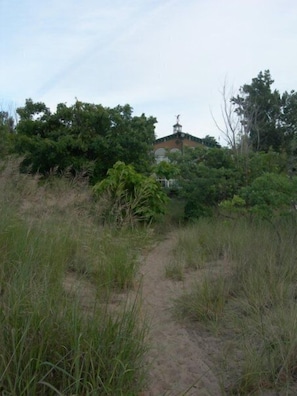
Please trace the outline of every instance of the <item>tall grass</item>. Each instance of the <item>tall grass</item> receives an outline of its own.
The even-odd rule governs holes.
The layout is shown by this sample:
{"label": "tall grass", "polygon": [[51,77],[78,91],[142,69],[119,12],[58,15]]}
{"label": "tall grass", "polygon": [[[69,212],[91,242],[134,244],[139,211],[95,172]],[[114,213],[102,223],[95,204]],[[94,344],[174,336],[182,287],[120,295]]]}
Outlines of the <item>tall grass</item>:
{"label": "tall grass", "polygon": [[[137,299],[133,302],[124,302],[118,310],[110,309],[110,301],[101,298],[132,287],[137,270],[139,249],[147,242],[145,229],[132,237],[128,232],[122,233],[101,227],[92,215],[95,211],[86,185],[77,185],[62,179],[40,186],[38,178],[21,175],[13,168],[4,167],[0,175],[0,387],[0,394],[17,396],[34,395],[136,395],[142,389],[144,379],[143,358],[146,348],[145,337],[147,325],[139,320],[139,305]],[[77,280],[84,279],[86,287],[95,287],[97,293],[90,295],[88,309],[83,309],[80,293],[70,293],[63,284],[69,273],[74,274]]]}
{"label": "tall grass", "polygon": [[228,254],[229,242],[228,238],[226,234],[226,229],[230,229],[231,225],[230,223],[218,223],[214,228],[212,219],[203,219],[198,225],[192,224],[182,230],[181,231],[178,236],[178,240],[175,249],[175,255],[183,257],[183,260],[186,268],[195,269],[201,268],[207,263],[221,258],[226,254]]}
{"label": "tall grass", "polygon": [[191,320],[198,320],[211,329],[214,323],[220,326],[222,335],[227,334],[234,339],[236,353],[244,357],[236,368],[231,368],[235,355],[230,354],[227,372],[233,370],[232,381],[226,381],[227,394],[249,394],[265,388],[281,389],[290,387],[297,379],[297,311],[296,307],[297,289],[297,281],[296,218],[294,212],[290,218],[278,220],[278,234],[270,223],[248,221],[243,219],[232,222],[219,219],[203,220],[181,231],[176,249],[183,250],[184,266],[195,270],[204,267],[198,280],[175,301],[175,313]]}

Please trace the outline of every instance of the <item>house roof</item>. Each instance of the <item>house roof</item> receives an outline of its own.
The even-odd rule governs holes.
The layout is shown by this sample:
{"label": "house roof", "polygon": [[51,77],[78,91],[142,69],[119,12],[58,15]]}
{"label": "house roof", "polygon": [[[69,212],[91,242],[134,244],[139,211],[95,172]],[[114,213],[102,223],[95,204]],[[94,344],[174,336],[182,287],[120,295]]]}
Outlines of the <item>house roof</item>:
{"label": "house roof", "polygon": [[203,139],[196,137],[188,133],[182,132],[177,132],[161,138],[155,140],[155,144],[166,142],[172,140],[181,139],[186,140],[193,141],[200,144],[204,144],[203,141]]}

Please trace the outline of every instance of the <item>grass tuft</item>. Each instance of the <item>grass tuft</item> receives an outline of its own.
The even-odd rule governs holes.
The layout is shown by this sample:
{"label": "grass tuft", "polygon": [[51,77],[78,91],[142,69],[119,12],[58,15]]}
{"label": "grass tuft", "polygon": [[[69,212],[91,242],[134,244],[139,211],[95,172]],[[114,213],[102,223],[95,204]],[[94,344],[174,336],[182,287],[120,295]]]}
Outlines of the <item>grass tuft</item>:
{"label": "grass tuft", "polygon": [[221,317],[224,311],[225,305],[227,301],[230,289],[229,281],[222,277],[213,279],[209,278],[207,279],[203,279],[202,282],[195,282],[190,291],[185,293],[175,300],[175,311],[178,317],[186,317],[193,321],[200,321],[204,322],[211,321],[218,321]]}

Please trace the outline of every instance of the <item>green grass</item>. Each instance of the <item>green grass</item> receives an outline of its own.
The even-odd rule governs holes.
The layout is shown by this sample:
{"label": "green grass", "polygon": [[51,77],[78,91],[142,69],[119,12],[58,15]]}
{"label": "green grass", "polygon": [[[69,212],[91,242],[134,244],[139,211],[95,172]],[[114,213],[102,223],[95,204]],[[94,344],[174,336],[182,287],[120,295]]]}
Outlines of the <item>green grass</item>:
{"label": "green grass", "polygon": [[170,279],[177,281],[183,281],[184,279],[184,271],[185,273],[184,263],[181,257],[175,255],[165,266],[165,276]]}
{"label": "green grass", "polygon": [[[136,395],[142,390],[145,379],[143,360],[147,346],[145,340],[147,326],[140,317],[138,300],[123,303],[117,310],[110,309],[110,300],[102,298],[132,287],[138,268],[138,256],[143,246],[147,245],[149,238],[147,230],[143,229],[132,235],[127,231],[120,232],[111,228],[103,228],[91,214],[94,209],[89,207],[92,201],[85,186],[74,185],[67,180],[52,181],[50,185],[39,185],[38,180],[4,168],[0,174],[0,385],[0,393],[7,396],[54,395]],[[76,274],[77,279],[83,278],[96,292],[87,310],[82,307],[80,293],[74,294],[65,289],[64,282],[68,273]],[[19,191],[27,192],[21,198]]]}
{"label": "green grass", "polygon": [[175,249],[175,253],[178,255],[182,255],[185,263],[185,267],[189,269],[197,269],[202,268],[205,264],[215,260],[221,259],[223,256],[228,254],[229,248],[229,243],[228,236],[225,230],[230,228],[231,224],[218,222],[214,227],[212,219],[201,219],[198,224],[193,224],[181,229],[178,235],[178,240]]}
{"label": "green grass", "polygon": [[97,308],[90,318],[80,312],[78,304],[62,303],[57,301],[57,297],[63,301],[63,296],[56,293],[53,297],[41,292],[37,295],[34,284],[34,293],[28,293],[28,288],[12,290],[6,298],[6,303],[2,305],[1,318],[1,338],[0,385],[4,394],[19,395],[31,395],[56,394],[55,389],[64,394],[108,395],[113,394],[137,394],[138,384],[141,384],[142,368],[142,361],[144,350],[144,329],[139,328],[137,306],[125,310],[119,317],[114,317],[105,310]]}
{"label": "green grass", "polygon": [[[183,251],[184,267],[198,272],[203,267],[199,280],[174,301],[174,311],[177,316],[192,321],[198,321],[208,328],[216,330],[216,335],[220,334],[223,342],[226,334],[226,343],[232,338],[235,346],[227,357],[227,366],[222,371],[223,382],[228,394],[250,394],[268,388],[277,389],[289,389],[297,379],[297,311],[296,307],[297,283],[296,219],[293,212],[290,218],[278,220],[274,226],[268,223],[241,219],[233,222],[219,219],[203,220],[180,231],[176,251]],[[243,356],[235,368],[233,362],[238,355]],[[278,226],[278,234],[274,229]]]}
{"label": "green grass", "polygon": [[184,294],[175,300],[175,309],[177,316],[186,317],[193,321],[200,321],[204,322],[213,321],[215,322],[219,320],[223,313],[230,290],[230,286],[224,277],[214,278],[205,278],[200,282],[195,282],[192,287],[190,292]]}

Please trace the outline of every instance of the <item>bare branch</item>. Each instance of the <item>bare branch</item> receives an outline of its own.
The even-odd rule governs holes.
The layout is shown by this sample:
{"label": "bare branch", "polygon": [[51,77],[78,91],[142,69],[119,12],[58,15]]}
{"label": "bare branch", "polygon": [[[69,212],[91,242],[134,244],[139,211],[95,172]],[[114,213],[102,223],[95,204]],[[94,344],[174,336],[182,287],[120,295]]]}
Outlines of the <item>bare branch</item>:
{"label": "bare branch", "polygon": [[242,125],[240,117],[235,111],[235,105],[231,102],[231,98],[235,95],[232,87],[227,91],[227,82],[225,78],[223,87],[220,93],[222,97],[223,101],[221,108],[221,115],[224,125],[220,126],[216,120],[212,112],[211,113],[212,118],[217,128],[222,134],[225,140],[232,150],[237,151],[237,143],[240,138],[242,134]]}

